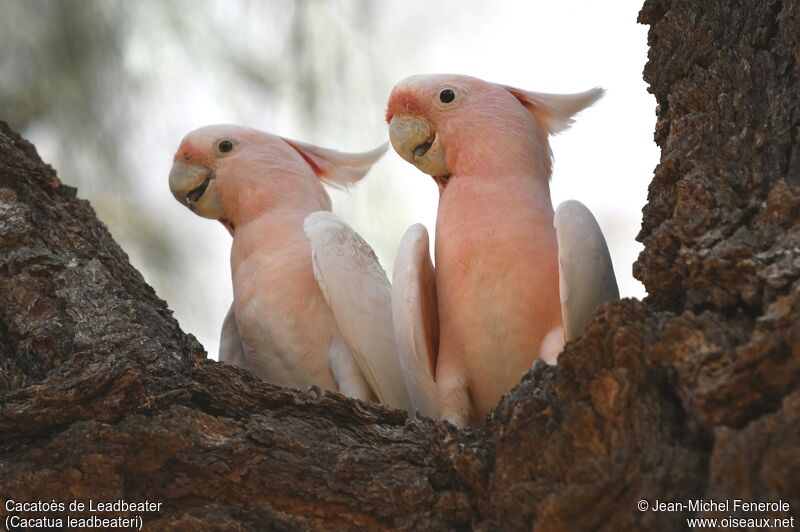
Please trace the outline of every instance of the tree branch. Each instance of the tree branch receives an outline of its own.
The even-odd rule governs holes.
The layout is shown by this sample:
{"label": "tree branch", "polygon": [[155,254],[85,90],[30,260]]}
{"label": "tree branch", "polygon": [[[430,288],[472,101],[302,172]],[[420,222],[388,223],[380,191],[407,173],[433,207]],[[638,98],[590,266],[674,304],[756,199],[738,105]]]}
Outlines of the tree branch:
{"label": "tree branch", "polygon": [[[56,178],[30,145],[4,125],[0,126],[0,355],[0,494],[15,501],[160,501],[160,511],[139,513],[148,529],[358,529],[607,530],[685,528],[687,515],[753,516],[739,512],[641,512],[637,501],[708,499],[785,500],[791,508],[773,516],[797,517],[800,503],[800,151],[796,150],[800,111],[796,49],[800,48],[800,8],[797,4],[751,0],[735,11],[722,1],[696,2],[647,0],[639,18],[650,26],[650,57],[644,73],[659,103],[656,139],[662,149],[639,236],[646,246],[634,270],[651,295],[643,302],[626,300],[602,307],[581,338],[567,346],[556,368],[537,366],[496,408],[482,431],[464,431],[428,420],[409,420],[403,412],[326,393],[320,397],[263,383],[244,370],[207,360],[196,338],[184,333],[85,202]],[[0,513],[31,516],[98,515],[87,512],[20,512],[3,507]]]}

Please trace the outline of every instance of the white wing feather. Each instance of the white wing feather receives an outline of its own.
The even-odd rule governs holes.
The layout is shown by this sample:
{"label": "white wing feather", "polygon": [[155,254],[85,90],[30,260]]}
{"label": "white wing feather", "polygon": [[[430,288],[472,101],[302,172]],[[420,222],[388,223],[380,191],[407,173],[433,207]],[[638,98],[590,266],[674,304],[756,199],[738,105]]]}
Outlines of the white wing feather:
{"label": "white wing feather", "polygon": [[619,299],[619,293],[611,259],[605,239],[595,218],[586,206],[576,200],[568,200],[559,205],[554,218],[554,226],[557,234],[559,259],[560,295],[566,339],[570,341],[578,337],[589,322],[598,306],[603,303]]}
{"label": "white wing feather", "polygon": [[339,330],[353,353],[357,363],[369,384],[381,402],[413,413],[404,382],[395,344],[391,305],[391,286],[372,249],[354,230],[331,213],[326,211],[311,213],[304,221],[304,229],[311,246],[314,274],[333,313]]}
{"label": "white wing feather", "polygon": [[417,223],[408,229],[401,241],[395,261],[392,291],[392,310],[397,347],[407,387],[413,406],[425,417],[438,418],[438,390],[435,380],[435,364],[438,351],[438,314],[437,310],[434,272],[430,257],[428,235],[424,226]]}

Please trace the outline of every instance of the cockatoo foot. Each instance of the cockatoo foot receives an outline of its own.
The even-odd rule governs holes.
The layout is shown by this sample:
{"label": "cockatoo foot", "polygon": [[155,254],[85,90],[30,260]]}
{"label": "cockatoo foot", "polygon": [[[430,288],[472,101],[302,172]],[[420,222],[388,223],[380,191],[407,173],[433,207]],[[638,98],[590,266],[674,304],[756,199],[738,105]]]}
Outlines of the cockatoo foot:
{"label": "cockatoo foot", "polygon": [[540,358],[538,358],[534,360],[532,367],[532,371],[535,372],[541,369],[543,367],[551,365],[549,364]]}
{"label": "cockatoo foot", "polygon": [[469,426],[468,419],[463,416],[456,414],[453,414],[445,416],[441,420],[449,423],[459,429],[464,428]]}
{"label": "cockatoo foot", "polygon": [[307,393],[313,395],[315,400],[319,400],[323,397],[325,393],[324,390],[317,385],[315,384],[311,384],[307,389]]}

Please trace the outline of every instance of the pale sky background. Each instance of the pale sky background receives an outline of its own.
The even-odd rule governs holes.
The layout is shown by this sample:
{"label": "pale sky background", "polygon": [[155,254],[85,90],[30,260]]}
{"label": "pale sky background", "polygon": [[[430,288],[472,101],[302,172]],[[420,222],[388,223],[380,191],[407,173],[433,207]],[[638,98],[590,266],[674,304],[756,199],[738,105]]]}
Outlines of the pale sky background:
{"label": "pale sky background", "polygon": [[[194,128],[213,123],[237,123],[344,151],[365,151],[387,140],[387,126],[383,120],[386,100],[393,85],[408,75],[424,73],[459,73],[539,92],[579,92],[598,85],[606,89],[606,96],[579,116],[572,128],[550,140],[556,161],[551,186],[554,207],[566,199],[579,199],[594,212],[608,240],[622,296],[644,297],[644,287],[632,277],[631,267],[642,247],[634,239],[639,230],[647,189],[660,154],[653,140],[655,102],[641,77],[647,54],[647,27],[635,23],[641,1],[519,1],[437,0],[355,2],[346,0],[309,2],[311,29],[303,46],[312,62],[323,104],[316,112],[321,117],[312,129],[302,118],[304,101],[284,79],[292,77],[292,55],[282,53],[294,5],[287,0],[262,3],[208,0],[189,4],[181,23],[189,27],[189,40],[176,38],[171,21],[145,5],[133,11],[123,53],[125,68],[153,82],[135,101],[137,119],[128,125],[127,159],[136,177],[136,205],[129,219],[108,223],[134,263],[168,303],[184,330],[197,336],[213,358],[217,358],[219,330],[232,298],[229,263],[230,237],[219,223],[197,217],[173,200],[167,182],[172,156],[182,137]],[[400,238],[409,225],[420,221],[433,233],[438,196],[433,180],[402,160],[391,149],[364,180],[348,192],[331,192],[335,211],[372,243],[389,275]],[[144,257],[148,250],[126,245],[125,235],[137,231],[142,218],[178,236],[178,253],[190,259],[172,271],[148,271]],[[265,54],[279,58],[271,72],[253,72],[275,88],[268,97],[258,86],[227,76],[224,64],[232,55],[220,56],[223,44],[238,62]],[[37,146],[44,159],[59,169],[60,140],[42,126],[24,132]],[[123,202],[100,182],[79,188],[79,195],[92,201]],[[193,14],[202,11],[205,18],[194,27]]]}

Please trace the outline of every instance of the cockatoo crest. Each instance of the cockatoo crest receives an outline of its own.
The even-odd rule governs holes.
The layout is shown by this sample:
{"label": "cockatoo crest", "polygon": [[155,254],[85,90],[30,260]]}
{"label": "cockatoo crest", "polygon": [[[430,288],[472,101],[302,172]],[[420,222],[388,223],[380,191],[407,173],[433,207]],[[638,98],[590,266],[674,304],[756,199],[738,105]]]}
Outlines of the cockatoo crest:
{"label": "cockatoo crest", "polygon": [[597,87],[584,92],[572,94],[550,94],[527,91],[504,85],[499,85],[513,95],[539,122],[544,127],[548,134],[557,134],[569,128],[574,122],[574,115],[596,102],[604,93],[604,89]]}
{"label": "cockatoo crest", "polygon": [[317,176],[324,182],[336,188],[346,188],[362,179],[372,166],[388,149],[388,142],[370,151],[361,153],[345,153],[281,137],[297,151],[311,167]]}

